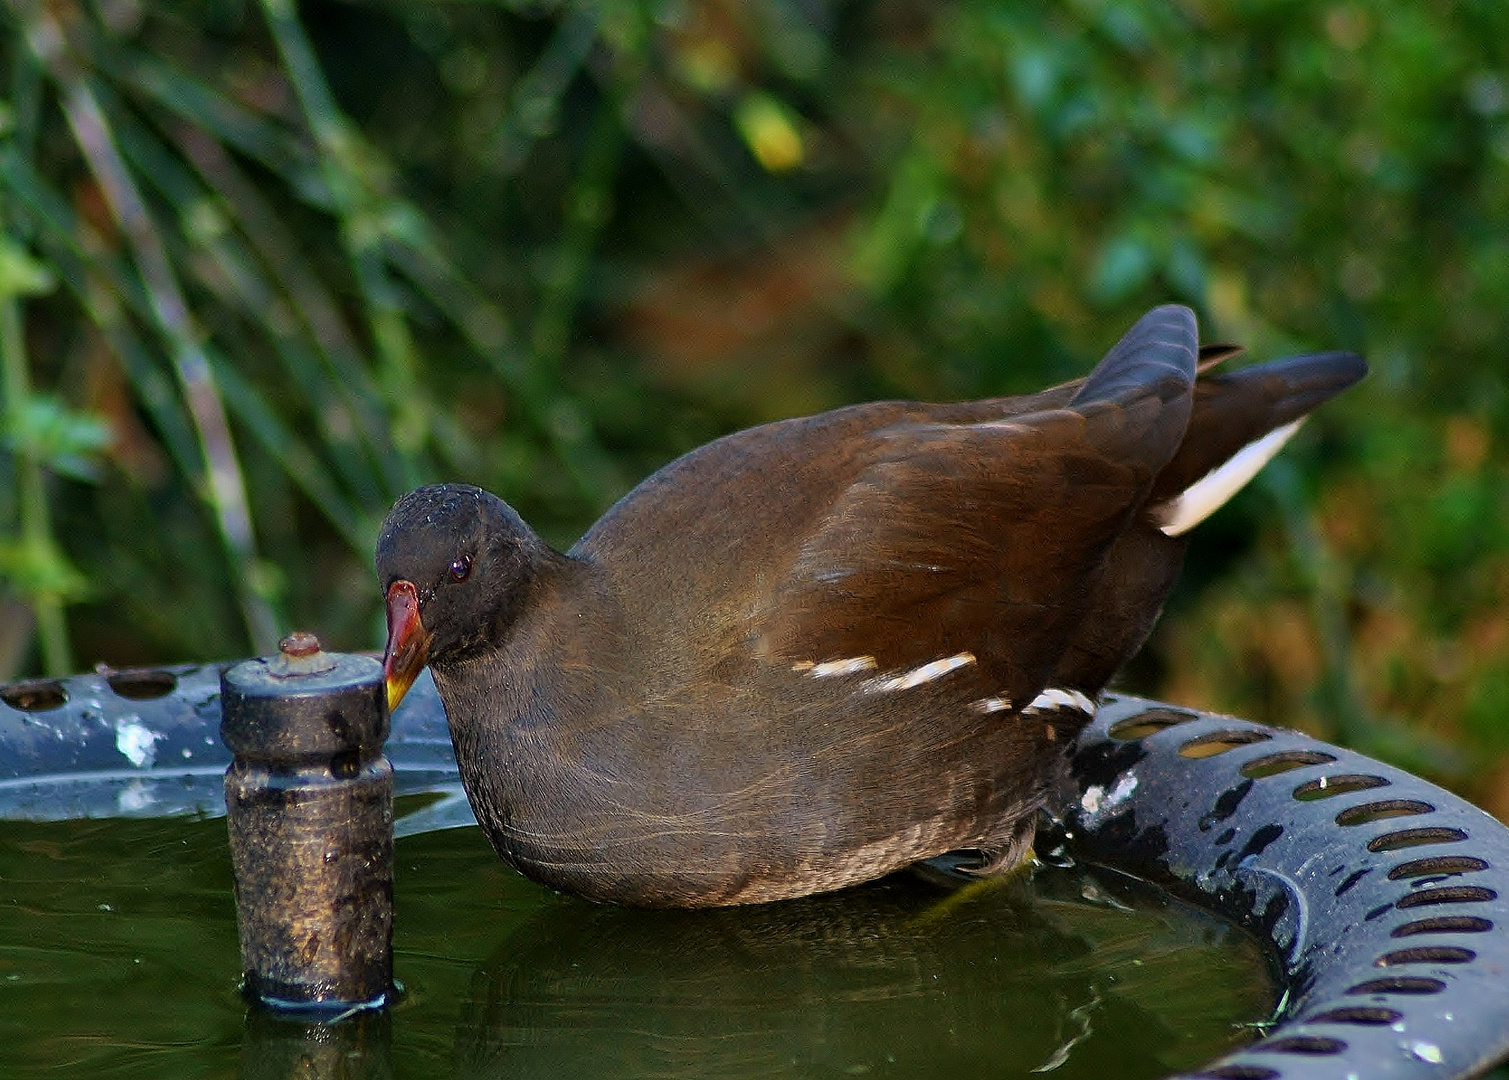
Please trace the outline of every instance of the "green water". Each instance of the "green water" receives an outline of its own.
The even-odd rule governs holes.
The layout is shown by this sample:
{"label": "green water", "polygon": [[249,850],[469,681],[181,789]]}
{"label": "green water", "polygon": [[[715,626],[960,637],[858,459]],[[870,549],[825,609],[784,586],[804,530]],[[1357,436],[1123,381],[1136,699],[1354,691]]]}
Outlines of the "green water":
{"label": "green water", "polygon": [[1194,1066],[1247,1040],[1274,1000],[1264,955],[1246,935],[1124,878],[1060,869],[956,894],[908,876],[846,893],[771,906],[700,913],[653,913],[595,907],[550,894],[503,868],[474,827],[405,838],[398,841],[396,969],[408,992],[391,1016],[348,1046],[306,1052],[287,1032],[249,1019],[236,990],[239,966],[223,820],[0,822],[0,1077],[254,1078],[316,1075],[323,1052],[346,1077],[1026,1077],[1046,1067],[1057,1078],[1153,1077]]}

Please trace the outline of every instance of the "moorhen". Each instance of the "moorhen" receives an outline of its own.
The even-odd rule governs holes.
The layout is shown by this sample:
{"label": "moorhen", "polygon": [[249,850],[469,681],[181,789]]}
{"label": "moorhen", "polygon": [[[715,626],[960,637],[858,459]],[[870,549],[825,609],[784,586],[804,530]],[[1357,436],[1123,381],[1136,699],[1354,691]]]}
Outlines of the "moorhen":
{"label": "moorhen", "polygon": [[456,483],[418,488],[398,501],[381,531],[375,559],[389,615],[385,675],[392,707],[428,662],[447,715],[461,776],[476,816],[500,856],[530,878],[594,900],[646,906],[712,906],[777,900],[851,885],[947,852],[978,851],[977,873],[1006,871],[1027,857],[1040,804],[1108,680],[1147,637],[1181,566],[1188,533],[1271,459],[1309,411],[1366,374],[1360,356],[1324,352],[1214,375],[1232,347],[1199,348],[1194,313],[1170,304],[1144,315],[1087,378],[1028,396],[949,404],[874,402],[766,424],[719,439],[664,466],[616,504],[564,555],[545,545],[503,500]]}

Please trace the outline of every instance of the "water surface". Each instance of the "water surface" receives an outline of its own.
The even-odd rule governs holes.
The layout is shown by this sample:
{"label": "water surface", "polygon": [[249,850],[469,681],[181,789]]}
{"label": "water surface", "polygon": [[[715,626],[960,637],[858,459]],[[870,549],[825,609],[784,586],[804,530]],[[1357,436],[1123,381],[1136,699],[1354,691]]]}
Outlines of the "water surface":
{"label": "water surface", "polygon": [[[1264,953],[1247,935],[1124,876],[1063,868],[953,892],[908,875],[844,893],[775,905],[707,912],[640,912],[589,905],[542,890],[502,866],[475,827],[407,836],[398,841],[396,967],[407,994],[388,1020],[367,1030],[342,1059],[351,1077],[583,1078],[718,1077],[1152,1077],[1191,1068],[1247,1040],[1272,1007],[1274,992]],[[0,1077],[190,1078],[283,1075],[289,1035],[253,1022],[236,990],[239,968],[224,821],[180,819],[0,823]]]}

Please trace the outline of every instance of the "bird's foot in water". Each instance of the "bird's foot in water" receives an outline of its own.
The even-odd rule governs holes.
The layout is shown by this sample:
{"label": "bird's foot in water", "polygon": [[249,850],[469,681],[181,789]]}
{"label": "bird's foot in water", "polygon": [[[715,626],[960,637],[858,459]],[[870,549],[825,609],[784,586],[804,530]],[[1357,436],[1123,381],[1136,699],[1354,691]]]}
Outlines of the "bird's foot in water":
{"label": "bird's foot in water", "polygon": [[1020,843],[1014,843],[997,852],[966,851],[952,852],[915,864],[911,869],[913,873],[929,883],[948,890],[948,894],[924,909],[914,922],[917,926],[939,921],[983,895],[1010,884],[1024,881],[1039,864],[1031,845],[1031,830]]}
{"label": "bird's foot in water", "polygon": [[999,854],[976,851],[962,851],[952,852],[915,864],[910,868],[913,873],[924,880],[951,890],[966,889],[972,886],[1000,882],[1029,872],[1039,862],[1030,844],[1024,850],[1011,852],[1009,858],[1002,858]]}

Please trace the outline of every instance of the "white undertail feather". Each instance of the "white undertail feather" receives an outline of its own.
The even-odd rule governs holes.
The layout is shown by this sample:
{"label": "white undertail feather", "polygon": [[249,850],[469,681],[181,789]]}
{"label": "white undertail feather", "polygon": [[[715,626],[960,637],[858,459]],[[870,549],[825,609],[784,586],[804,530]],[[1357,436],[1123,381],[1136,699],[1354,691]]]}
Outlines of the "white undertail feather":
{"label": "white undertail feather", "polygon": [[1304,417],[1273,430],[1242,448],[1238,452],[1179,494],[1154,510],[1162,532],[1171,537],[1180,536],[1204,520],[1227,501],[1262,469],[1297,431]]}

